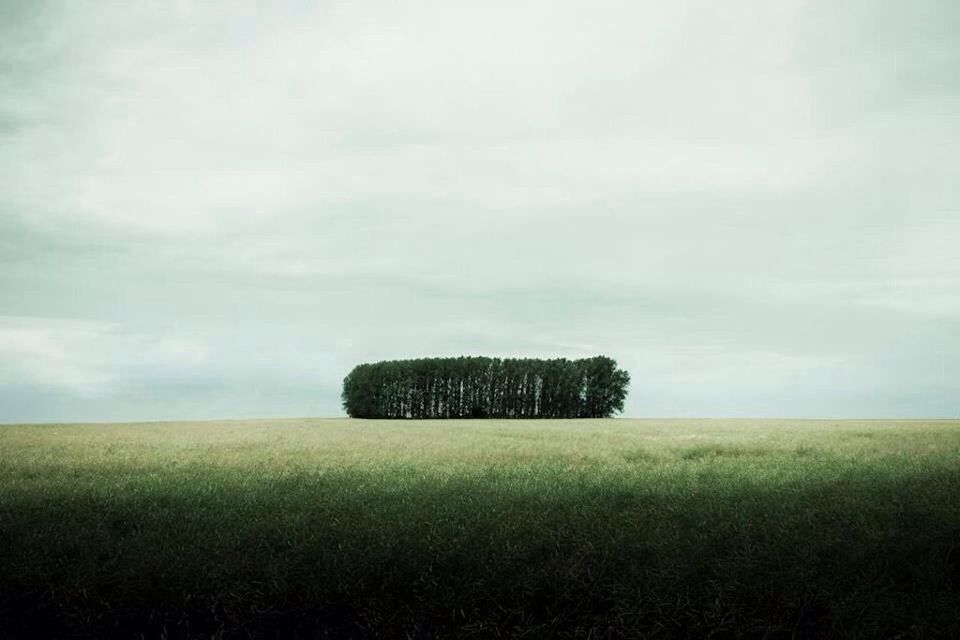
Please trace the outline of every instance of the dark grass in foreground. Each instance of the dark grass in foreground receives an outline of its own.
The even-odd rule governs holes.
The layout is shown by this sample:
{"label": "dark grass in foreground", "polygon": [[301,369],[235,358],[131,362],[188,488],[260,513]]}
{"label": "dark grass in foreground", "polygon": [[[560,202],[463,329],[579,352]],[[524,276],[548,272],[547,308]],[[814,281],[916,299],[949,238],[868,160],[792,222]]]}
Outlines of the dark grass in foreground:
{"label": "dark grass in foreground", "polygon": [[0,427],[0,637],[450,637],[702,637],[707,635],[761,637],[960,637],[960,422],[643,421],[403,422],[305,420],[292,421]]}

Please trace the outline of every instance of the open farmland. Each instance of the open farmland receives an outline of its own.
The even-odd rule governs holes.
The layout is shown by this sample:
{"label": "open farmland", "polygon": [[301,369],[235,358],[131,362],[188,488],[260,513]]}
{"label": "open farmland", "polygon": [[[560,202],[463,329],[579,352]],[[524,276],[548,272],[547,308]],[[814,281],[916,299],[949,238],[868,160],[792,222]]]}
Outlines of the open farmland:
{"label": "open farmland", "polygon": [[940,637],[960,635],[960,423],[907,421],[562,420],[550,421],[376,421],[305,419],[224,422],[0,426],[0,635],[122,637],[438,637],[589,637],[700,637],[708,634],[780,637]]}

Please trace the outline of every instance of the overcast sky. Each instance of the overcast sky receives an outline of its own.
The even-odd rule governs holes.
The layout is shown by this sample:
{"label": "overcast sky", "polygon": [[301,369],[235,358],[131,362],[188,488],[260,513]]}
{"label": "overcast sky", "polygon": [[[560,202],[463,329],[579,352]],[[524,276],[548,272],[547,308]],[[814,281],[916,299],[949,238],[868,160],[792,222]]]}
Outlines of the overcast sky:
{"label": "overcast sky", "polygon": [[628,416],[960,416],[960,4],[953,0],[696,1],[270,2],[0,2],[0,422],[340,415],[341,378],[358,362],[433,355],[612,356],[632,374]]}

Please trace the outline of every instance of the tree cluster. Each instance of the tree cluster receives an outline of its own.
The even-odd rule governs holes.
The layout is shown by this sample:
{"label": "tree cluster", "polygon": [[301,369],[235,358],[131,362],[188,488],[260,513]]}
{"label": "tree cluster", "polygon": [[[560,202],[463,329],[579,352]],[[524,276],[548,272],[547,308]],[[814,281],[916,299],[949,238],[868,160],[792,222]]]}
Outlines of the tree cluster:
{"label": "tree cluster", "polygon": [[461,356],[454,358],[433,358],[387,361],[357,365],[344,379],[342,398],[348,416],[359,418],[600,418],[622,411],[630,375],[618,367],[613,359],[603,356],[574,360],[560,359],[509,359]]}

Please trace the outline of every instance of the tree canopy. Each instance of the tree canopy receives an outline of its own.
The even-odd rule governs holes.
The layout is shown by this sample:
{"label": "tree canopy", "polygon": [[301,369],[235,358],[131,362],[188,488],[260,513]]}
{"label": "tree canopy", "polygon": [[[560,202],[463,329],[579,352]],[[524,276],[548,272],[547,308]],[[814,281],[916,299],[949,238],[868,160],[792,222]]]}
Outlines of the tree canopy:
{"label": "tree canopy", "polygon": [[461,356],[454,358],[429,358],[387,361],[357,365],[344,379],[342,397],[344,409],[350,417],[363,418],[603,418],[623,410],[630,374],[618,368],[615,360],[605,356],[573,360],[565,359],[521,359]]}

